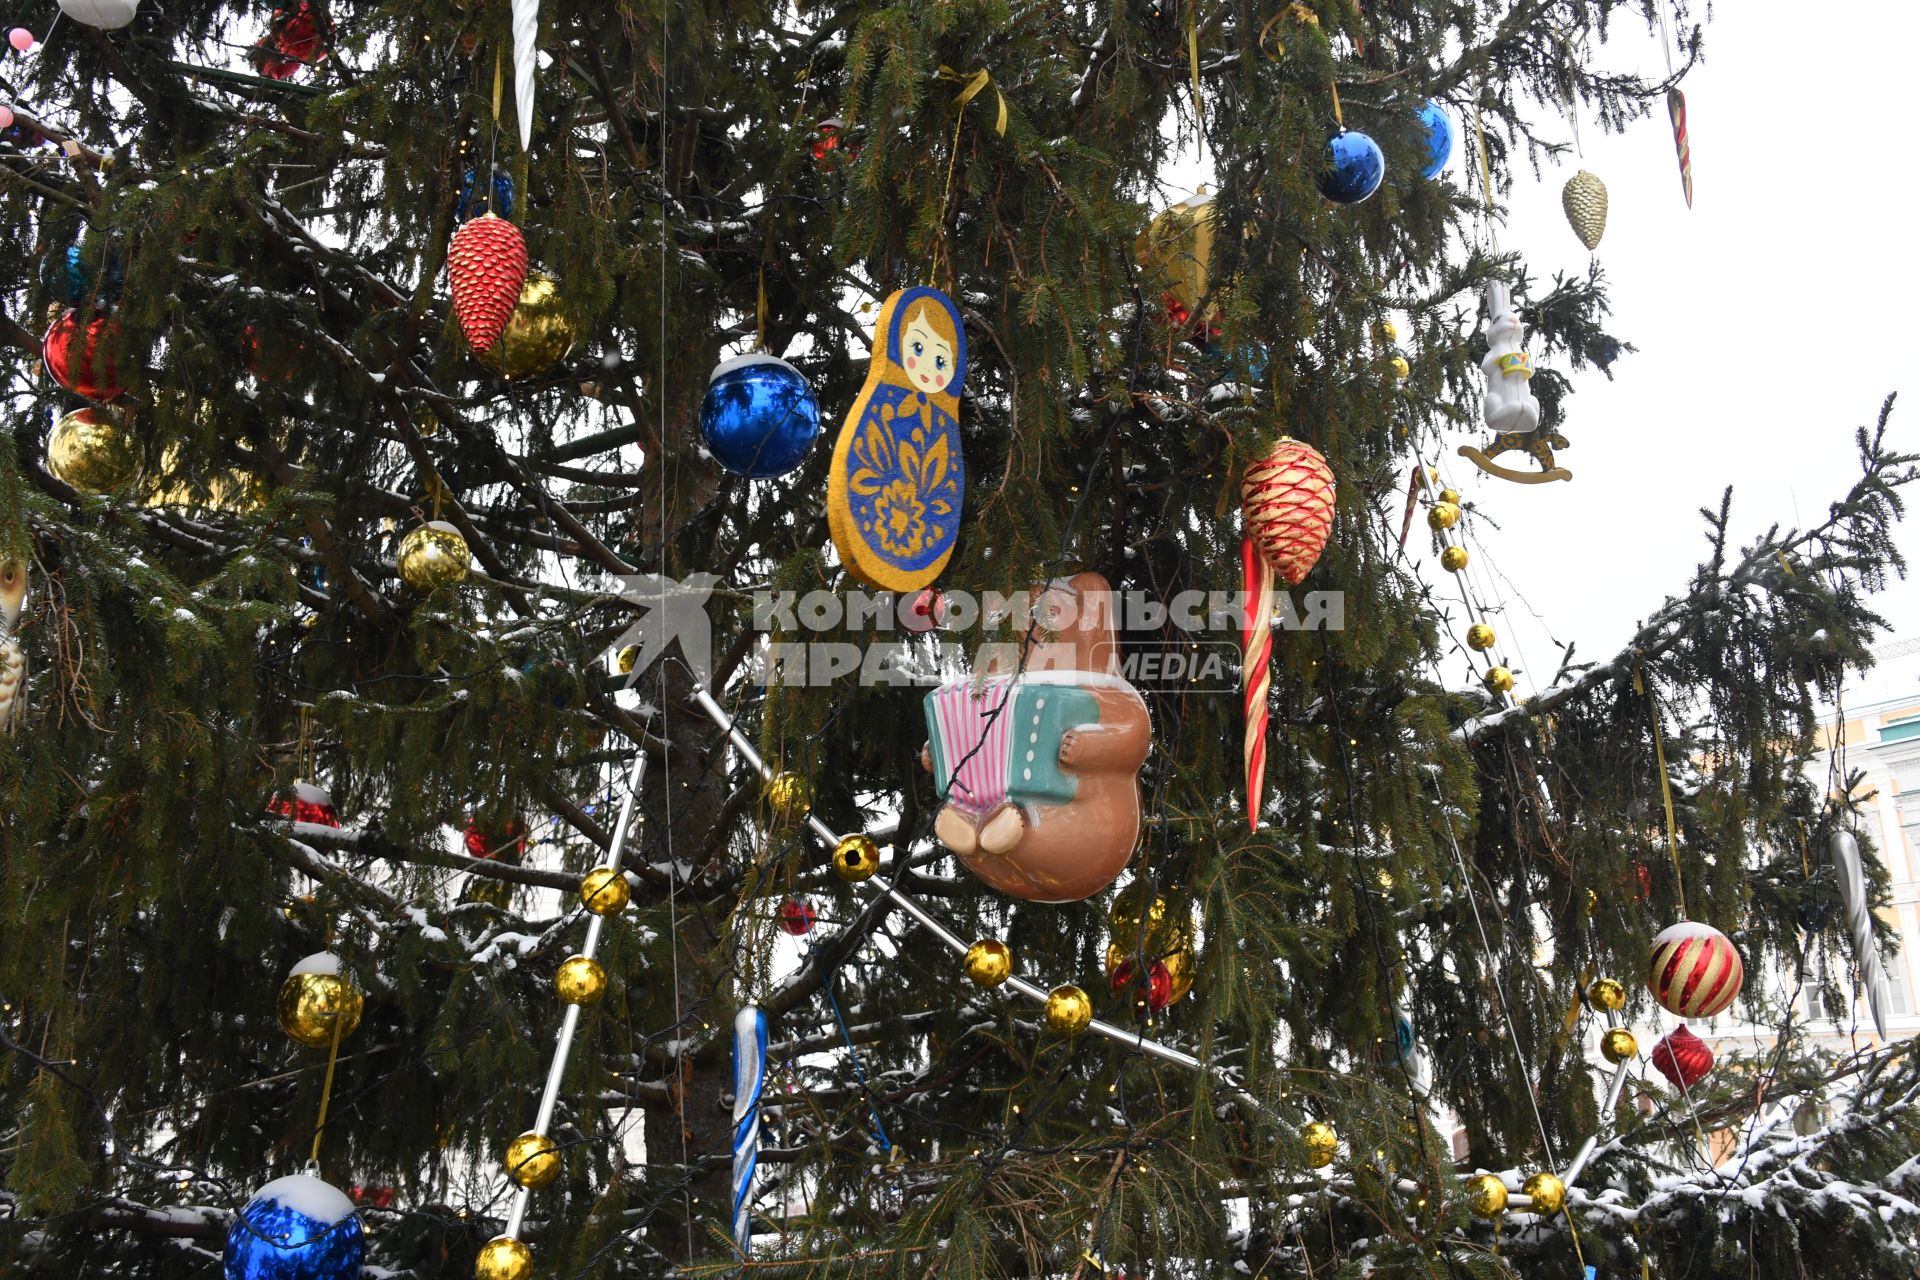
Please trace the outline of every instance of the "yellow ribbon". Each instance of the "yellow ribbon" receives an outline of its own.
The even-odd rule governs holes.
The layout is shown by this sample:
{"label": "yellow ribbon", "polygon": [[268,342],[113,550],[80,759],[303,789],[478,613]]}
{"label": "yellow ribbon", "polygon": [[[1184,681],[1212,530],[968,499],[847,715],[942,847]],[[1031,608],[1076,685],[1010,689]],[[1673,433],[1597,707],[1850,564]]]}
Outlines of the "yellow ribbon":
{"label": "yellow ribbon", "polygon": [[1664,750],[1662,725],[1656,696],[1643,680],[1641,669],[1637,663],[1634,674],[1634,691],[1646,697],[1651,715],[1657,767],[1665,812],[1669,848],[1676,876],[1676,890],[1682,919],[1687,918],[1682,868],[1677,846],[1677,831]]}
{"label": "yellow ribbon", "polygon": [[997,100],[997,114],[995,129],[997,135],[1004,136],[1008,120],[1008,110],[1004,96],[993,81],[990,71],[983,68],[969,77],[943,64],[939,67],[938,76],[941,80],[964,85],[953,101],[963,110],[986,87],[992,86]]}
{"label": "yellow ribbon", "polygon": [[1474,122],[1478,165],[1482,183],[1483,196],[1488,216],[1492,217],[1493,209],[1490,169],[1480,108],[1481,87],[1476,82],[1476,90],[1474,102]]}
{"label": "yellow ribbon", "polygon": [[[1298,0],[1290,4],[1263,25],[1256,45],[1264,49],[1271,32],[1284,20],[1290,18],[1302,25],[1311,25],[1318,28],[1320,24],[1318,15]],[[1275,59],[1286,52],[1285,44],[1276,39],[1274,51],[1269,57]]]}

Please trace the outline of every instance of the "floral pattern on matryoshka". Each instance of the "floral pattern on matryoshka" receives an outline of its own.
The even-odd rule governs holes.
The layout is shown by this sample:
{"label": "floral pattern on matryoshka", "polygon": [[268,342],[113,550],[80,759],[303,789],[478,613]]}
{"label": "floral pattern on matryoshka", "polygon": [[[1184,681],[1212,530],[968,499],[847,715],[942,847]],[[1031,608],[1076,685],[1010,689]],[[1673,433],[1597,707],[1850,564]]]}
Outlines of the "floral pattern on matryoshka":
{"label": "floral pattern on matryoshka", "polygon": [[916,590],[931,583],[945,567],[957,539],[964,494],[964,467],[957,424],[958,397],[966,366],[965,330],[953,301],[935,288],[917,287],[894,292],[881,308],[867,381],[849,411],[837,440],[827,496],[830,530],[841,560],[852,574],[869,585],[895,591]]}

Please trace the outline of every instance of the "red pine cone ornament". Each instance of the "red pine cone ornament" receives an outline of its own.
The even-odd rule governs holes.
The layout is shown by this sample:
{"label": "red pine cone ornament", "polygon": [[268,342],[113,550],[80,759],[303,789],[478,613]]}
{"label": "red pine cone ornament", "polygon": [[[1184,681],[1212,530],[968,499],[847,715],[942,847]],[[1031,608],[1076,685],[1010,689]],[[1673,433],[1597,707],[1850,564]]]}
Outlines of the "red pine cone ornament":
{"label": "red pine cone ornament", "polygon": [[1309,444],[1283,437],[1266,457],[1249,468],[1243,483],[1243,503],[1246,532],[1258,545],[1265,560],[1289,587],[1299,585],[1317,562],[1330,536],[1334,513],[1335,477],[1323,456]]}
{"label": "red pine cone ornament", "polygon": [[453,312],[470,346],[477,351],[489,351],[501,338],[521,293],[528,269],[528,257],[524,238],[517,227],[490,212],[463,224],[452,236],[448,256]]}
{"label": "red pine cone ornament", "polygon": [[1677,1088],[1687,1089],[1703,1080],[1710,1072],[1714,1064],[1714,1056],[1710,1047],[1683,1024],[1661,1039],[1652,1050],[1650,1057],[1654,1067]]}
{"label": "red pine cone ornament", "polygon": [[1683,1018],[1709,1018],[1727,1009],[1739,993],[1744,979],[1744,967],[1740,955],[1727,937],[1713,926],[1684,920],[1662,931],[1653,941],[1647,985],[1657,1001],[1669,1011]]}

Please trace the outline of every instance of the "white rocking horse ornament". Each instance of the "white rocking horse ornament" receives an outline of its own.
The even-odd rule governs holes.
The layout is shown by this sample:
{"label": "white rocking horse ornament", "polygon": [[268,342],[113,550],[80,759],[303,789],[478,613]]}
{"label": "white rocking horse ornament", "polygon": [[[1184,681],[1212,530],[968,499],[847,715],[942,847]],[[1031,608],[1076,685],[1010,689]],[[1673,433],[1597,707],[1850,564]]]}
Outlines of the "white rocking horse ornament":
{"label": "white rocking horse ornament", "polygon": [[[1533,484],[1572,479],[1569,469],[1556,465],[1553,449],[1569,447],[1569,441],[1557,432],[1540,430],[1541,408],[1530,389],[1531,360],[1524,348],[1524,331],[1518,313],[1513,310],[1507,285],[1497,280],[1488,282],[1487,297],[1489,318],[1488,353],[1481,364],[1488,383],[1483,405],[1483,420],[1497,434],[1487,450],[1462,445],[1457,452],[1487,473],[1516,483]],[[1520,471],[1492,461],[1500,454],[1515,449],[1526,451],[1541,464],[1541,472]]]}

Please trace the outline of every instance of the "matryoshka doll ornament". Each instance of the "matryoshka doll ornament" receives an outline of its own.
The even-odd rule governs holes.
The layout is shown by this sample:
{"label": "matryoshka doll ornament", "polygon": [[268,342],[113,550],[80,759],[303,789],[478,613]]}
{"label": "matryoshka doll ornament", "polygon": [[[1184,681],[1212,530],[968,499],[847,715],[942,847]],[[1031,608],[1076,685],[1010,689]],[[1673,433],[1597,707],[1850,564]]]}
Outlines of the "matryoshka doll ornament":
{"label": "matryoshka doll ornament", "polygon": [[964,326],[955,304],[936,288],[916,287],[893,292],[879,311],[867,380],[848,413],[836,443],[829,480],[828,511],[831,536],[846,569],[868,586],[904,593],[930,585],[947,564],[958,536],[964,491],[964,470],[957,420],[959,393],[967,366]]}

